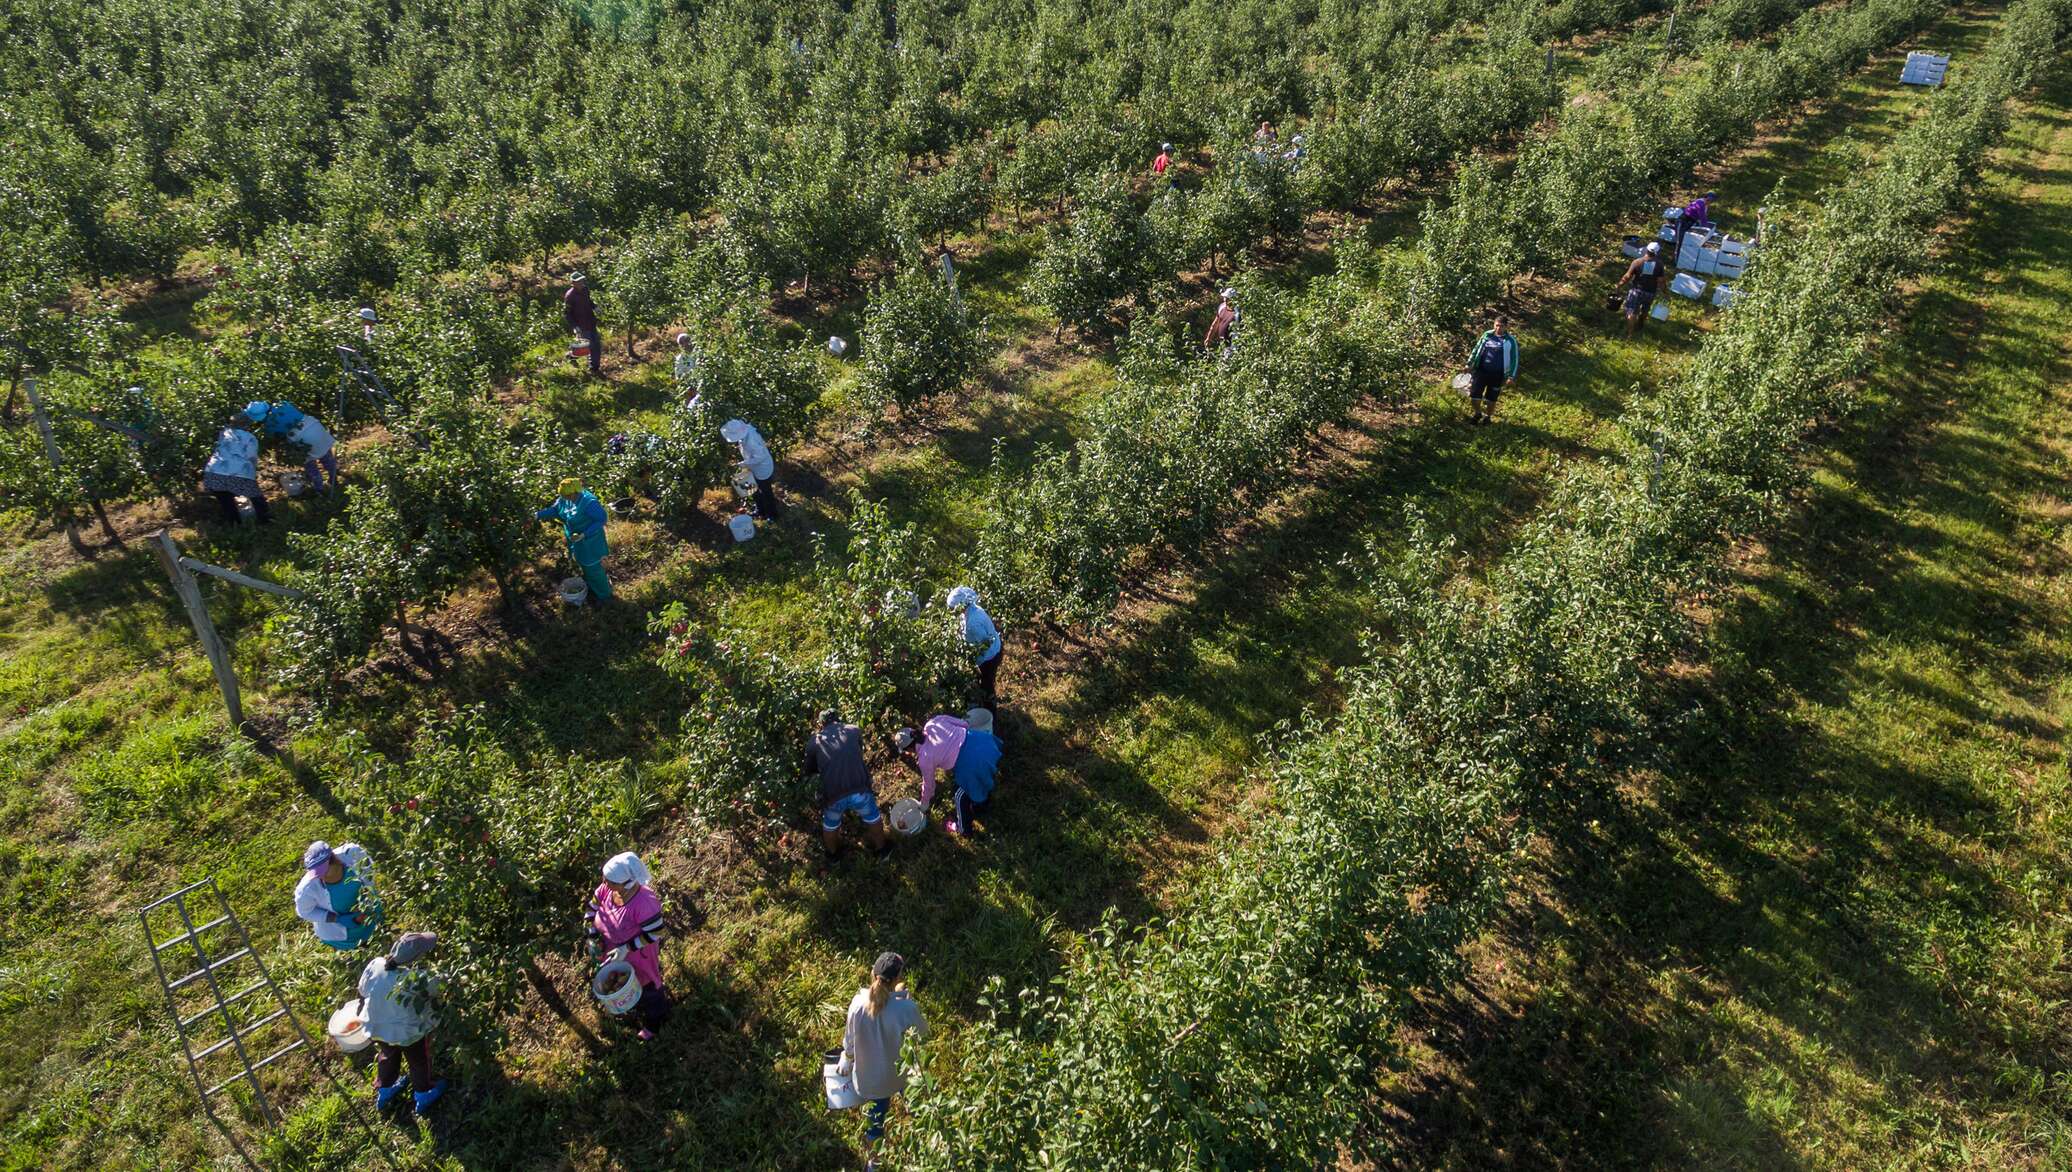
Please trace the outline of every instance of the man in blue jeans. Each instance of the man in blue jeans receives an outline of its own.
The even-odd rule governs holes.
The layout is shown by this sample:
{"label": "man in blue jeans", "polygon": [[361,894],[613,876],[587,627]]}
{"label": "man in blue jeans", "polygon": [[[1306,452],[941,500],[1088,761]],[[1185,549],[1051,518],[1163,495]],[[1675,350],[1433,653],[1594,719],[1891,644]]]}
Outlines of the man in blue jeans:
{"label": "man in blue jeans", "polygon": [[845,815],[853,811],[862,823],[867,843],[880,858],[888,857],[892,849],[872,787],[872,778],[863,756],[861,731],[856,725],[843,723],[834,708],[820,713],[819,727],[810,740],[804,766],[806,774],[817,774],[821,780],[822,837],[824,854],[830,861],[840,855],[843,841],[842,831]]}

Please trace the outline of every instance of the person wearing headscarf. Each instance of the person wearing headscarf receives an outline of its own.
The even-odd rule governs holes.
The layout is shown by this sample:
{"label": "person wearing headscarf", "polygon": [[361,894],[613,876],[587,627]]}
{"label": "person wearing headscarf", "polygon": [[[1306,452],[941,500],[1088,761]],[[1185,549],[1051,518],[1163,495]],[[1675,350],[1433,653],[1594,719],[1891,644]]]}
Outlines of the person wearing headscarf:
{"label": "person wearing headscarf", "polygon": [[977,667],[986,705],[989,709],[997,704],[997,675],[1004,649],[1002,637],[993,621],[980,605],[977,592],[971,586],[960,586],[951,590],[946,597],[946,607],[961,614],[961,633],[967,644],[977,648]]}
{"label": "person wearing headscarf", "polygon": [[1237,332],[1241,323],[1241,313],[1236,302],[1236,289],[1226,288],[1221,291],[1219,304],[1205,337],[1203,345],[1205,350],[1227,353],[1230,347],[1235,344]]}
{"label": "person wearing headscarf", "polygon": [[303,874],[293,893],[296,915],[311,924],[318,941],[341,951],[356,951],[382,923],[382,912],[371,883],[371,859],[364,848],[351,842],[334,847],[324,841],[311,842],[300,860]]}
{"label": "person wearing headscarf", "polygon": [[334,437],[318,419],[301,411],[293,403],[259,401],[247,404],[244,415],[266,435],[299,447],[305,454],[303,469],[306,480],[313,490],[328,492],[337,487],[338,471]]}
{"label": "person wearing headscarf", "polygon": [[772,486],[774,475],[774,460],[760,432],[745,420],[734,418],[724,423],[721,428],[722,439],[735,445],[741,457],[740,464],[752,474],[756,483],[754,498],[757,513],[765,519],[773,519],[778,513],[778,502]]}
{"label": "person wearing headscarf", "polygon": [[909,766],[915,769],[921,780],[921,802],[924,807],[932,806],[937,793],[938,773],[948,773],[953,769],[967,732],[967,724],[964,719],[947,714],[939,714],[929,719],[919,730],[910,727],[897,730],[893,738],[894,749]]}
{"label": "person wearing headscarf", "polygon": [[690,390],[687,406],[695,408],[701,404],[703,379],[700,370],[700,359],[689,333],[680,331],[675,338],[678,351],[673,360],[673,377],[679,388]]}
{"label": "person wearing headscarf", "polygon": [[586,923],[586,933],[590,954],[606,960],[625,959],[632,967],[643,991],[635,1009],[641,1023],[637,1035],[644,1041],[651,1039],[667,1018],[671,1003],[660,969],[660,943],[669,934],[649,869],[634,852],[626,851],[615,855],[602,866],[602,881],[591,896]]}
{"label": "person wearing headscarf", "polygon": [[876,1147],[882,1140],[892,1097],[904,1089],[907,1079],[899,1061],[904,1041],[909,1032],[917,1039],[927,1036],[927,1024],[918,1003],[912,998],[903,981],[906,963],[898,953],[882,952],[871,968],[869,983],[854,995],[848,1009],[838,1073],[848,1077],[858,1094],[867,1101],[865,1142],[867,1147],[866,1172],[874,1172]]}
{"label": "person wearing headscarf", "polygon": [[956,787],[953,802],[953,817],[945,823],[944,829],[953,834],[977,834],[976,820],[984,815],[995,786],[998,765],[1004,752],[995,734],[993,713],[984,708],[975,708],[966,713],[966,733],[953,766]]}
{"label": "person wearing headscarf", "polygon": [[203,470],[202,485],[217,500],[223,519],[233,525],[240,519],[236,499],[241,496],[251,501],[258,524],[270,523],[270,508],[257,479],[258,438],[245,428],[248,422],[240,412],[218,433],[213,450]]}
{"label": "person wearing headscarf", "polygon": [[[420,964],[438,944],[435,934],[417,931],[399,937],[386,955],[373,959],[364,968],[358,982],[360,1016],[376,1046],[376,1109],[385,1109],[402,1090],[414,1087],[413,1106],[420,1113],[441,1098],[448,1085],[444,1078],[433,1080],[428,1038],[439,1023],[438,1004],[441,981]],[[407,1061],[409,1077],[398,1079],[399,1067]]]}
{"label": "person wearing headscarf", "polygon": [[578,566],[593,599],[601,604],[613,599],[611,584],[602,567],[602,561],[610,552],[605,536],[606,511],[596,496],[584,488],[580,479],[568,476],[558,484],[559,494],[554,502],[535,514],[540,521],[560,521],[563,525],[569,554]]}

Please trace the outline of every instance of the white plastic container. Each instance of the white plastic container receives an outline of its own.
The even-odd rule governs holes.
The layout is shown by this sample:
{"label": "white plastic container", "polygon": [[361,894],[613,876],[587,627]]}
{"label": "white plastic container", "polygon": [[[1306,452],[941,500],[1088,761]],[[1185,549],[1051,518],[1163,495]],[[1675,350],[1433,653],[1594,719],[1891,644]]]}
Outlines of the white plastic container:
{"label": "white plastic container", "polygon": [[745,467],[737,467],[730,480],[730,484],[737,497],[744,499],[751,497],[755,494],[757,483],[753,474]]}
{"label": "white plastic container", "polygon": [[847,341],[838,336],[830,336],[827,342],[827,348],[830,354],[838,358],[844,355],[848,347]]}
{"label": "white plastic container", "polygon": [[850,1110],[861,1106],[866,1101],[853,1085],[851,1076],[840,1072],[841,1048],[833,1048],[823,1055],[823,1080],[826,1099],[830,1110]]}
{"label": "white plastic container", "polygon": [[620,958],[603,965],[594,977],[592,987],[593,995],[603,1009],[615,1016],[624,1014],[637,1004],[641,995],[641,985],[631,963]]}
{"label": "white plastic container", "polygon": [[1702,297],[1707,287],[1706,282],[1688,274],[1678,274],[1671,282],[1671,291],[1680,296],[1694,299]]}
{"label": "white plastic container", "polygon": [[307,492],[309,487],[306,478],[300,470],[292,470],[284,473],[281,478],[281,484],[284,495],[290,498],[299,498]]}
{"label": "white plastic container", "polygon": [[570,577],[562,580],[557,591],[559,597],[564,604],[571,606],[580,606],[586,603],[589,591],[586,582],[580,577]]}
{"label": "white plastic container", "polygon": [[888,817],[892,828],[903,835],[911,836],[917,835],[929,825],[929,819],[926,811],[916,799],[904,798],[895,803],[890,809]]}
{"label": "white plastic container", "polygon": [[1711,300],[1714,307],[1727,308],[1741,295],[1737,289],[1723,285],[1717,285],[1714,290]]}
{"label": "white plastic container", "polygon": [[1669,319],[1670,313],[1667,301],[1658,300],[1654,302],[1650,311],[1650,315],[1654,320],[1665,321]]}
{"label": "white plastic container", "polygon": [[372,1045],[373,1040],[360,1013],[360,1001],[356,999],[339,1007],[330,1017],[327,1032],[334,1044],[344,1053],[357,1053]]}
{"label": "white plastic container", "polygon": [[749,541],[756,536],[755,520],[751,514],[743,512],[734,515],[727,523],[730,534],[737,543]]}

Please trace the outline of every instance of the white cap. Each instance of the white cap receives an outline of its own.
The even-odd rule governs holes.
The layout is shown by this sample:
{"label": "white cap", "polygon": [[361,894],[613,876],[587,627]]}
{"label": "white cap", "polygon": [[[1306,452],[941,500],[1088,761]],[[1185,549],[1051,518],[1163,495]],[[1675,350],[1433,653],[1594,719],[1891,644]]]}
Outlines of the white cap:
{"label": "white cap", "polygon": [[952,609],[958,609],[978,603],[979,599],[976,591],[971,586],[959,586],[949,591],[945,600],[945,605]]}
{"label": "white cap", "polygon": [[1173,145],[1169,142],[1165,142],[1161,144],[1161,151],[1170,151]]}
{"label": "white cap", "polygon": [[1646,246],[1645,251],[1651,254],[1659,253],[1660,249],[1660,241],[1651,241]]}
{"label": "white cap", "polygon": [[363,320],[371,323],[377,321],[377,316],[375,310],[371,307],[361,307],[358,311],[358,316]]}
{"label": "white cap", "polygon": [[1221,292],[1221,298],[1224,300],[1233,300],[1236,295],[1236,290],[1232,287],[1226,287]]}

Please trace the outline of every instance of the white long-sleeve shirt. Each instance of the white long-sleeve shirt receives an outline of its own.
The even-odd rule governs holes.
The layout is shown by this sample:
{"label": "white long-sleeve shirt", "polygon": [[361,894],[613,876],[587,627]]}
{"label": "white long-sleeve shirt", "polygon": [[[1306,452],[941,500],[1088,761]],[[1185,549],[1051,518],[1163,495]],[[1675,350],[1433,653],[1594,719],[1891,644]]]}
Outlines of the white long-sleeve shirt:
{"label": "white long-sleeve shirt", "polygon": [[[328,889],[316,873],[306,871],[294,890],[296,916],[311,924],[319,940],[334,942],[346,940],[348,928],[340,919],[340,913],[332,907]],[[363,900],[371,900],[370,874],[367,867],[369,856],[365,849],[357,844],[347,843],[334,849],[334,856],[346,869],[348,873],[357,872],[363,885]]]}
{"label": "white long-sleeve shirt", "polygon": [[774,460],[761,434],[750,424],[748,433],[737,445],[744,463],[758,480],[770,480],[774,474]]}
{"label": "white long-sleeve shirt", "polygon": [[866,1099],[886,1098],[904,1089],[907,1080],[900,1066],[900,1053],[905,1036],[911,1031],[916,1038],[926,1037],[927,1027],[919,1006],[905,990],[895,991],[879,1014],[873,1015],[868,1011],[869,991],[866,987],[855,995],[848,1010],[840,1069],[851,1075],[855,1089]]}
{"label": "white long-sleeve shirt", "polygon": [[431,1032],[440,1021],[433,1002],[441,985],[436,977],[407,967],[395,968],[387,956],[375,958],[366,965],[358,981],[367,1031],[376,1041],[406,1047]]}

